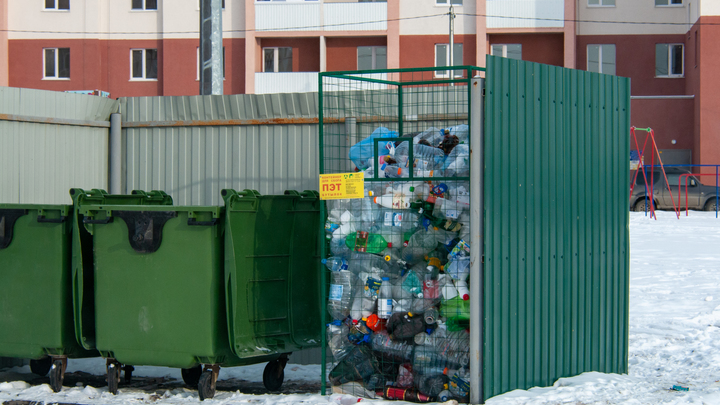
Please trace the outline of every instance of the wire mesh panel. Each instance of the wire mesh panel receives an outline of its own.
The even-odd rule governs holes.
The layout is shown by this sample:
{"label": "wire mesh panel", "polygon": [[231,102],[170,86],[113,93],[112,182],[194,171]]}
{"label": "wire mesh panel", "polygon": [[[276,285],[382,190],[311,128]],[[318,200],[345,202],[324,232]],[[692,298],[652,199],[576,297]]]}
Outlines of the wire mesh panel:
{"label": "wire mesh panel", "polygon": [[333,72],[320,74],[320,174],[364,175],[364,188],[357,198],[348,199],[331,184],[325,190],[321,179],[321,193],[326,192],[324,212],[325,241],[323,274],[326,285],[325,339],[330,353],[324,362],[323,376],[327,376],[333,391],[365,397],[409,400],[418,402],[441,401],[453,398],[467,403],[469,391],[469,229],[470,80],[479,68],[458,67],[452,72],[435,68],[360,72]]}

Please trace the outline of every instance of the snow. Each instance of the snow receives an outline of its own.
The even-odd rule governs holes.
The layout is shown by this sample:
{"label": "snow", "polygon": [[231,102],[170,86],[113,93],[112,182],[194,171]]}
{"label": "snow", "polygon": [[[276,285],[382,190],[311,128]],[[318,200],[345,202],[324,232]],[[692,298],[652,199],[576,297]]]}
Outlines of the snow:
{"label": "snow", "polygon": [[[720,404],[720,306],[714,298],[720,297],[720,219],[715,219],[715,213],[691,212],[678,220],[673,212],[658,212],[658,220],[652,219],[641,213],[630,213],[631,266],[630,285],[629,375],[621,375],[592,372],[573,377],[560,379],[551,387],[538,387],[527,390],[517,390],[489,399],[489,405],[615,404]],[[153,403],[158,404],[199,404],[199,399],[196,391],[183,388],[154,392],[121,387],[118,396],[109,395],[106,386],[88,386],[64,387],[61,393],[53,393],[47,384],[32,386],[23,381],[3,381],[0,377],[0,403],[11,400],[89,404]],[[337,394],[322,396],[318,394],[254,395],[219,390],[214,399],[205,401],[209,405],[252,404],[263,405],[286,404],[334,404],[349,405],[358,402],[355,396]],[[262,381],[263,364],[251,366],[222,369],[220,379],[233,378],[256,382]],[[319,366],[302,366],[289,364],[285,371],[285,380],[317,382],[320,371]],[[97,375],[105,374],[105,362],[101,359],[69,360],[67,372],[80,371]],[[136,367],[134,376],[163,377],[181,380],[180,370],[158,367]],[[10,370],[2,375],[30,374],[28,366]],[[396,401],[362,400],[379,405],[401,403]],[[688,387],[688,391],[671,390],[673,386]]]}

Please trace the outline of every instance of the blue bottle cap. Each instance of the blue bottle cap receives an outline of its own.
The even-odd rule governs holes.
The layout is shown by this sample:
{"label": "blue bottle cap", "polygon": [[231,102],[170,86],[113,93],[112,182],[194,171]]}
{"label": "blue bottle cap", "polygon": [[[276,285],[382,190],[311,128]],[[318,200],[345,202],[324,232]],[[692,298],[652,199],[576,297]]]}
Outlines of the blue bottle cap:
{"label": "blue bottle cap", "polygon": [[327,259],[322,259],[321,262],[322,264],[326,264],[327,263]]}
{"label": "blue bottle cap", "polygon": [[382,281],[389,281],[389,277],[382,277]]}

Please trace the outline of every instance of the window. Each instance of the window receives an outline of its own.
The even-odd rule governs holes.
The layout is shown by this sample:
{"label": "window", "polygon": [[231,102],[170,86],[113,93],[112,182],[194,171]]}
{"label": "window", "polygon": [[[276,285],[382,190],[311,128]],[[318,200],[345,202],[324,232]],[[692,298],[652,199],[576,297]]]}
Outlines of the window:
{"label": "window", "polygon": [[588,0],[588,6],[598,6],[613,7],[617,4],[615,4],[615,0]]}
{"label": "window", "polygon": [[[449,52],[449,44],[435,44],[435,66],[438,67],[449,66],[449,61],[450,57]],[[453,51],[453,66],[463,65],[463,48],[461,43],[459,44],[454,44]],[[448,71],[435,71],[435,77],[448,77]],[[455,77],[462,77],[463,71],[461,70],[457,70],[453,73]]]}
{"label": "window", "polygon": [[[199,47],[197,47],[196,49],[196,53],[198,64],[197,62],[196,80],[200,80],[201,62],[199,52]],[[222,63],[223,75],[223,79],[225,79],[225,48],[223,45],[222,54]]]}
{"label": "window", "polygon": [[70,8],[70,0],[45,0],[45,9],[48,10],[69,10]]}
{"label": "window", "polygon": [[682,6],[683,2],[682,0],[655,0],[655,6]]}
{"label": "window", "polygon": [[158,59],[157,61],[158,54],[157,49],[131,49],[131,80],[156,80],[158,71]]}
{"label": "window", "polygon": [[656,44],[656,68],[655,77],[683,77],[684,73],[683,67],[684,65],[684,51],[683,44]]}
{"label": "window", "polygon": [[135,10],[157,10],[157,0],[132,0],[132,9]]}
{"label": "window", "polygon": [[[448,0],[436,0],[436,5],[448,5]],[[463,5],[462,0],[450,0],[452,5]]]}
{"label": "window", "polygon": [[51,79],[70,79],[70,48],[46,48],[43,50],[44,78]]}
{"label": "window", "polygon": [[608,44],[604,45],[587,45],[587,71],[612,75],[616,75],[616,53],[614,44]]}
{"label": "window", "polygon": [[386,50],[386,46],[361,46],[357,48],[357,69],[360,70],[386,69],[387,65]]}
{"label": "window", "polygon": [[263,60],[264,58],[263,69],[264,72],[292,72],[292,47],[273,47],[271,48],[263,48]]}
{"label": "window", "polygon": [[491,55],[496,56],[504,57],[513,59],[522,60],[522,44],[495,44],[491,46]]}

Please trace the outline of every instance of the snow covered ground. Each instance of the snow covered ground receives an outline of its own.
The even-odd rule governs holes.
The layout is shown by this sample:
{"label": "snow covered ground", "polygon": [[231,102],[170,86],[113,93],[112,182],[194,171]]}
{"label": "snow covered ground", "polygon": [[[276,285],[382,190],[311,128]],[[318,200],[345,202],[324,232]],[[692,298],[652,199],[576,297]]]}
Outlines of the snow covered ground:
{"label": "snow covered ground", "polygon": [[[557,381],[554,386],[515,391],[490,399],[487,404],[529,404],[536,405],[569,404],[720,404],[720,219],[715,219],[715,213],[693,212],[679,220],[670,212],[659,212],[657,221],[638,213],[630,213],[631,256],[630,295],[630,361],[629,375],[590,373]],[[0,373],[0,402],[17,400],[96,404],[144,403],[185,405],[199,403],[197,392],[180,387],[164,390],[120,389],[119,395],[111,396],[104,385],[65,387],[61,393],[53,393],[47,384],[31,385],[16,377],[2,383],[3,377],[30,373],[27,366]],[[356,398],[338,395],[322,396],[315,394],[253,395],[236,392],[219,391],[215,398],[204,404],[338,404],[347,405],[357,402]],[[221,378],[232,378],[252,382],[260,382],[264,365],[221,370]],[[319,367],[289,365],[285,375],[286,381],[318,381]],[[68,373],[79,370],[98,375],[104,374],[104,361],[94,359],[70,361]],[[154,367],[137,367],[134,375],[180,380],[179,370]],[[672,391],[674,385],[688,387],[689,391]],[[378,404],[399,404],[391,401],[371,401]]]}

